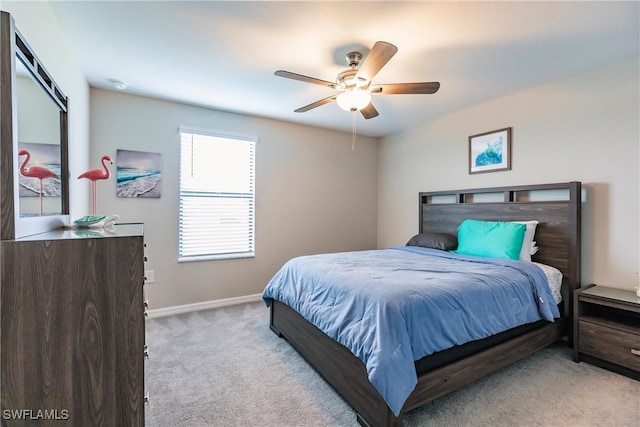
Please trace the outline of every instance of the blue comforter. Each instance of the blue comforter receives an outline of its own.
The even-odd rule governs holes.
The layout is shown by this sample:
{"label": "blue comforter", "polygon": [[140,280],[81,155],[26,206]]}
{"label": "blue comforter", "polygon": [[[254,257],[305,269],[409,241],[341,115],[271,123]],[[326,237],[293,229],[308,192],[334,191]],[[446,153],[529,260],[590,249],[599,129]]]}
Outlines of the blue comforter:
{"label": "blue comforter", "polygon": [[407,246],[376,250],[303,256],[289,260],[276,274],[263,291],[263,298],[268,307],[273,298],[288,305],[329,336],[350,349],[366,366],[369,378],[396,416],[417,383],[414,361],[435,352],[460,344],[490,336],[513,327],[543,319],[551,321],[560,316],[544,274],[540,268],[528,262],[465,256],[433,249]]}

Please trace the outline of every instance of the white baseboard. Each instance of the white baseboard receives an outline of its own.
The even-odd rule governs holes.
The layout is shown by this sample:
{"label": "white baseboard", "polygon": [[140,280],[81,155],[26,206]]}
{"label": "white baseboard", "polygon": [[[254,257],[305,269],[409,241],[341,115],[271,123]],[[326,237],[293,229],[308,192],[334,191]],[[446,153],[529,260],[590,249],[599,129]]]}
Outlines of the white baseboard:
{"label": "white baseboard", "polygon": [[149,318],[155,318],[191,312],[217,308],[239,304],[260,301],[262,300],[262,294],[256,294],[239,297],[236,297],[219,300],[214,300],[190,304],[169,307],[149,310],[147,312]]}

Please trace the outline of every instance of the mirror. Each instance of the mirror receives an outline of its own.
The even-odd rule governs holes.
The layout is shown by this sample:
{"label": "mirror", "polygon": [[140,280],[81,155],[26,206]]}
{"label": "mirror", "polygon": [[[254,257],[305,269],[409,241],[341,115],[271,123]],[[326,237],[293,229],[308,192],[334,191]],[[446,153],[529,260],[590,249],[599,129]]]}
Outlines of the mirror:
{"label": "mirror", "polygon": [[63,212],[61,187],[60,114],[60,109],[34,79],[28,71],[23,62],[18,58],[16,62],[16,86],[18,155],[18,190],[19,201],[18,205],[20,217],[27,217],[51,215],[59,215]]}
{"label": "mirror", "polygon": [[[55,83],[24,38],[18,31],[9,13],[2,12],[0,24],[0,53],[2,96],[0,100],[0,108],[3,113],[0,117],[1,136],[0,151],[0,166],[3,179],[0,183],[2,239],[14,239],[58,228],[69,222],[68,193],[67,116],[67,99]],[[12,114],[3,114],[6,110]]]}

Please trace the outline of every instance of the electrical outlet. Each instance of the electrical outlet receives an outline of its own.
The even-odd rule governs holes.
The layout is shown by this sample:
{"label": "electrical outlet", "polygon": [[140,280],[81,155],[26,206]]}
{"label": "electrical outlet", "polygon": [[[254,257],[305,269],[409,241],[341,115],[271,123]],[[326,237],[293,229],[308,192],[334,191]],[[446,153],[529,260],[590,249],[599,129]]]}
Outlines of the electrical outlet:
{"label": "electrical outlet", "polygon": [[144,274],[145,276],[145,283],[154,283],[155,278],[154,275],[154,270],[146,270]]}

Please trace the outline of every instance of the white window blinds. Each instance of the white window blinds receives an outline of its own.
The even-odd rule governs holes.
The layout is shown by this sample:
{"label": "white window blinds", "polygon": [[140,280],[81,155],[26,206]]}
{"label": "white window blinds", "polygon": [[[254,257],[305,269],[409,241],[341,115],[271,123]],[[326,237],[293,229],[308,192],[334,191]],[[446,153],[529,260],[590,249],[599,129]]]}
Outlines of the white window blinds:
{"label": "white window blinds", "polygon": [[191,132],[181,129],[179,233],[179,261],[186,261],[208,259],[254,257],[254,184],[255,140],[242,139],[217,135]]}

